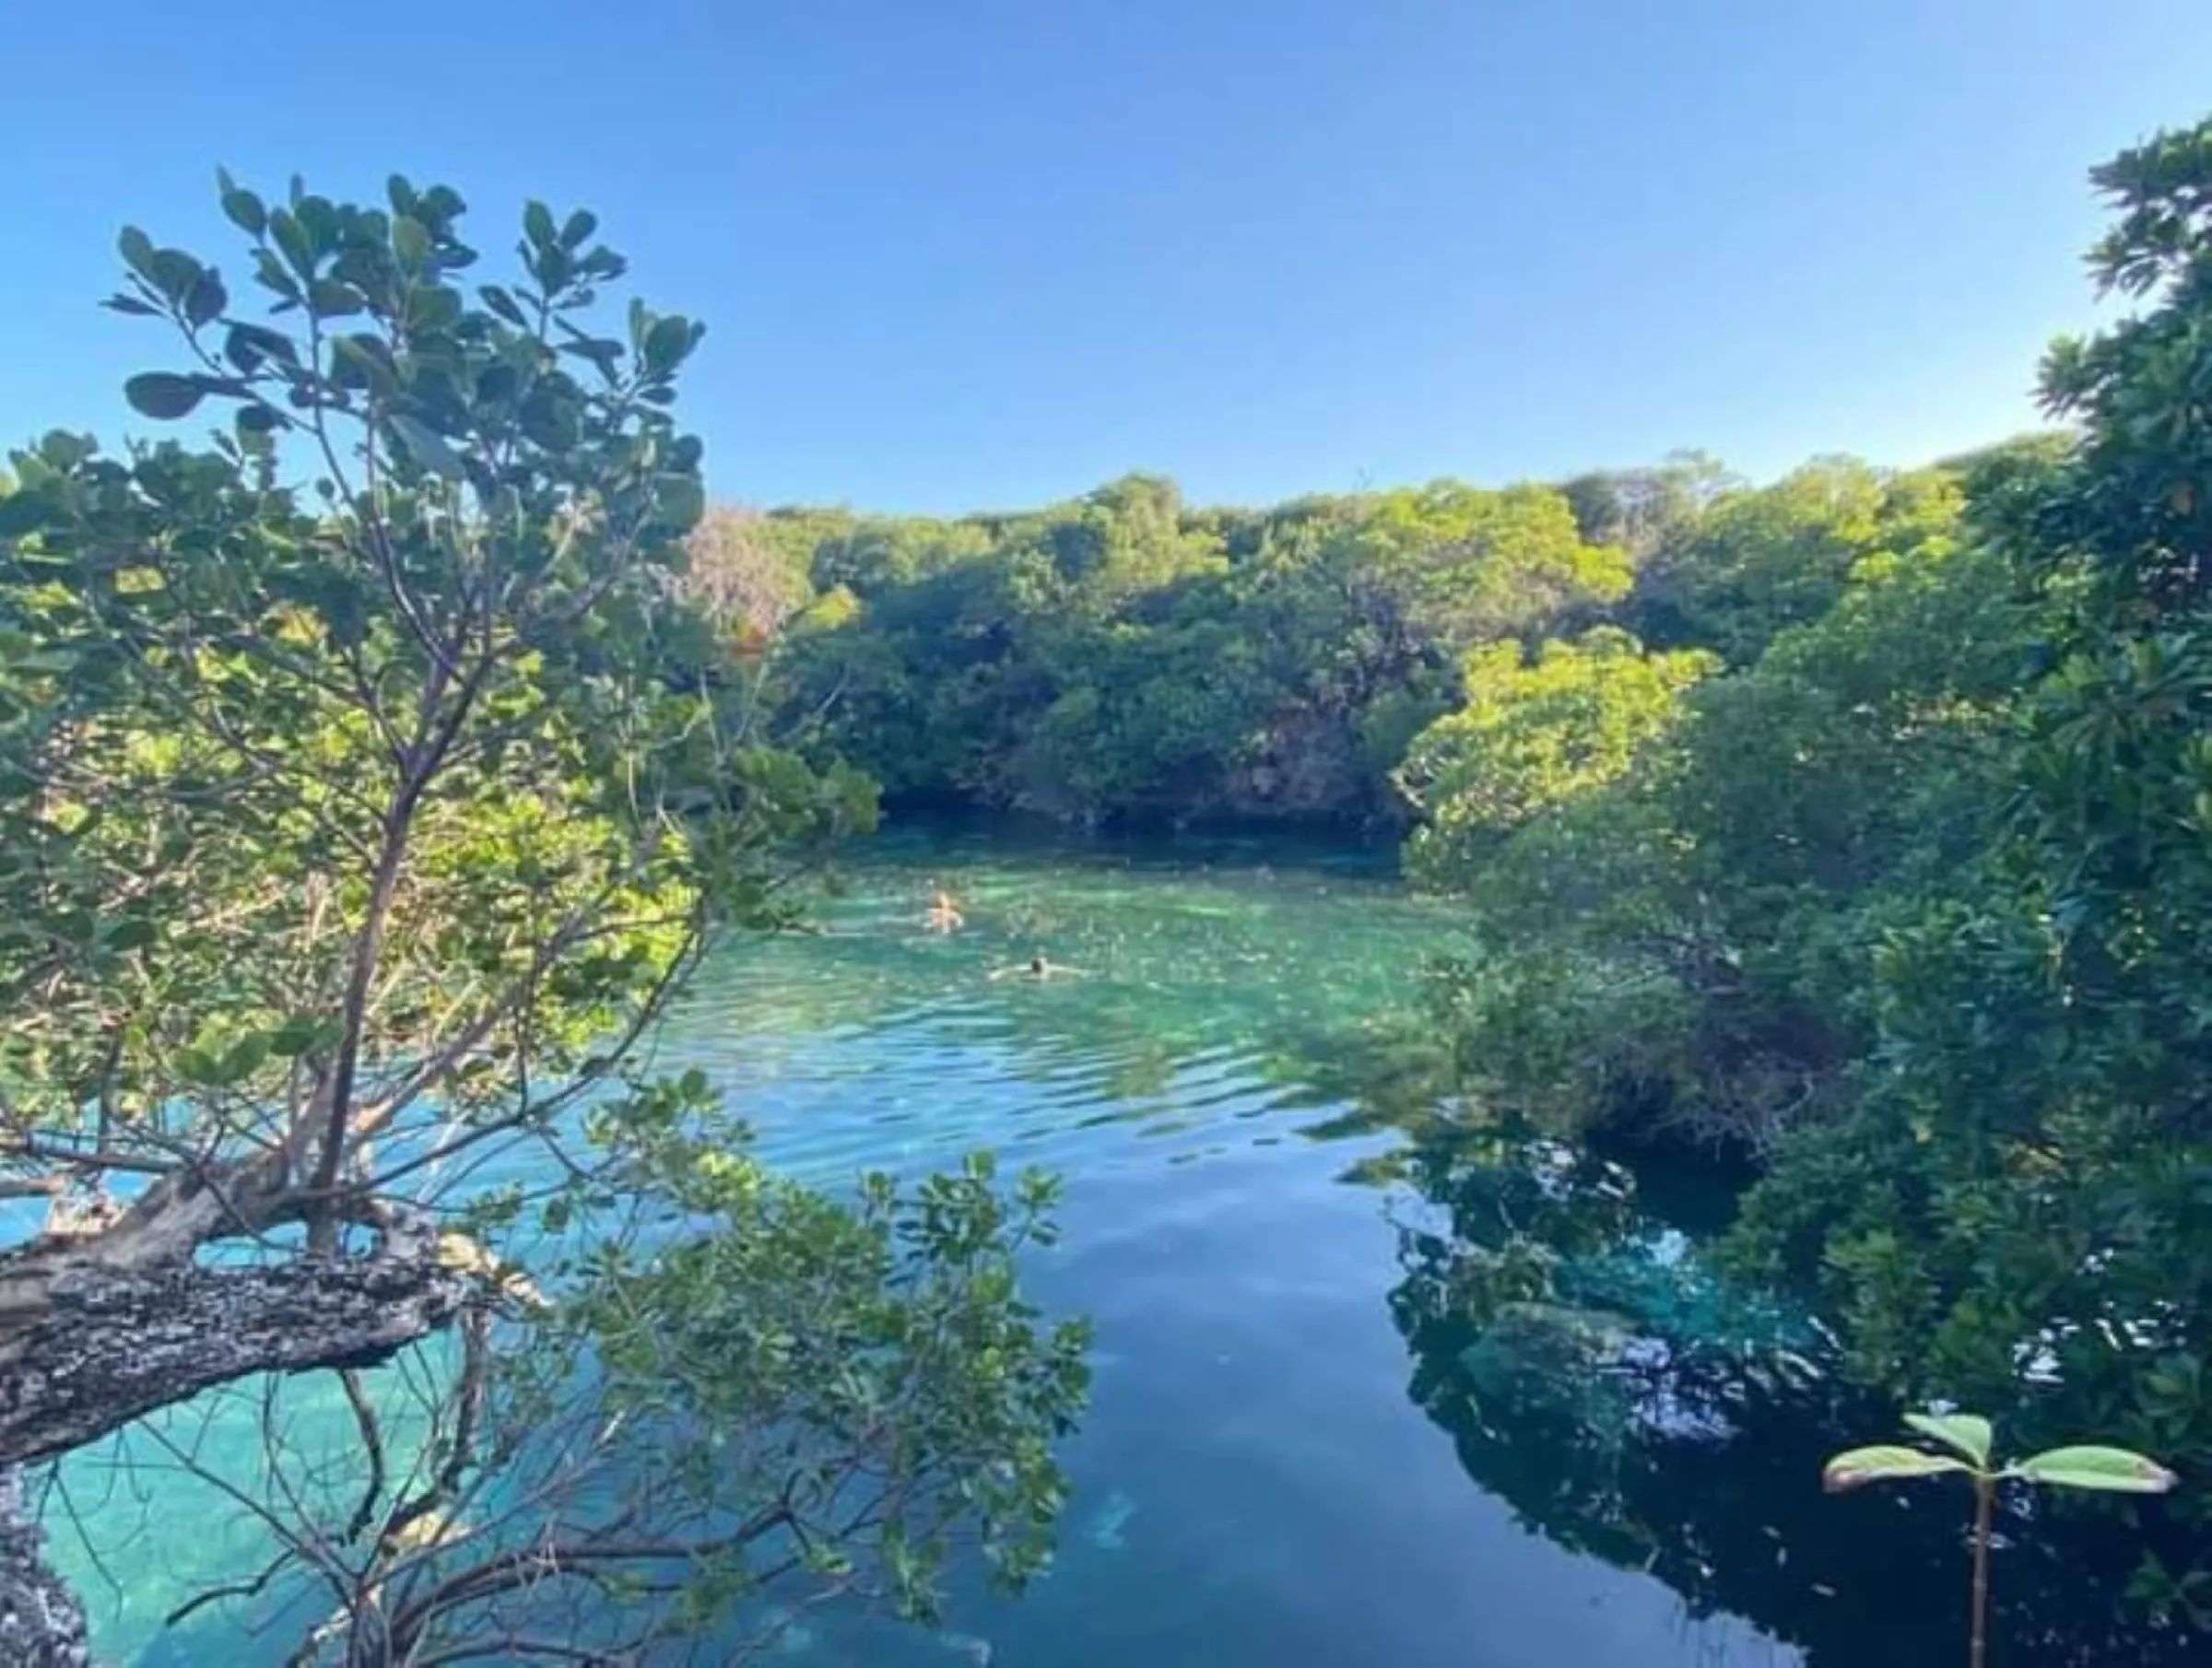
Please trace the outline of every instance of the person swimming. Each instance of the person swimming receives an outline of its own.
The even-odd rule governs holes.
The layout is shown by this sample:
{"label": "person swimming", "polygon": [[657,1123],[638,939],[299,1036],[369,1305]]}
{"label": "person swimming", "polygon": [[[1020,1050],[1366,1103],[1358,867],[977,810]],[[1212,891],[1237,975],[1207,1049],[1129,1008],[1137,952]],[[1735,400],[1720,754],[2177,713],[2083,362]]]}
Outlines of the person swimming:
{"label": "person swimming", "polygon": [[1083,969],[1050,962],[1041,953],[1031,957],[1026,963],[994,970],[988,976],[993,981],[1008,977],[1022,977],[1042,981],[1060,976],[1085,976]]}
{"label": "person swimming", "polygon": [[930,907],[924,917],[924,925],[932,932],[939,934],[950,934],[964,924],[964,917],[950,895],[941,888],[935,890]]}

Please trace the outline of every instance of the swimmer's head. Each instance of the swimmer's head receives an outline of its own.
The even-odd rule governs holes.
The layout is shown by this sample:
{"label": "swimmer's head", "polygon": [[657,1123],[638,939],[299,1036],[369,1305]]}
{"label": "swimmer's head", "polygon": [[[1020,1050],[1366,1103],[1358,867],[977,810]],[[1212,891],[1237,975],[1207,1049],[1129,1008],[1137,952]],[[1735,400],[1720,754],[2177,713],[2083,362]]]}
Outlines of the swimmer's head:
{"label": "swimmer's head", "polygon": [[1046,960],[1041,955],[1033,955],[1029,964],[1029,972],[1037,975],[1042,975],[1046,970]]}

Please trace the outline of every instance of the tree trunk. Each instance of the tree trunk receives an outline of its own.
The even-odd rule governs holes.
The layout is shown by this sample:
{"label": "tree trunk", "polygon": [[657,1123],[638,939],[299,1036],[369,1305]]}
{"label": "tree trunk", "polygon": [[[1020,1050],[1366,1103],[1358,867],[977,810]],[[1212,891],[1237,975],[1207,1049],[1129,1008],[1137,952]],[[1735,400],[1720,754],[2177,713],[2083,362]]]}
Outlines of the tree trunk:
{"label": "tree trunk", "polygon": [[0,1466],[53,1456],[108,1434],[155,1409],[185,1402],[206,1389],[262,1372],[373,1365],[450,1323],[477,1287],[471,1274],[441,1260],[436,1235],[424,1224],[387,1228],[374,1251],[360,1255],[300,1254],[279,1263],[206,1266],[189,1261],[147,1268],[119,1267],[100,1257],[99,1236],[80,1245],[34,1246],[0,1263]]}
{"label": "tree trunk", "polygon": [[366,1245],[312,1251],[288,1249],[203,1263],[208,1249],[252,1243],[274,1228],[304,1220],[307,1202],[287,1182],[298,1156],[282,1148],[221,1169],[181,1171],[154,1183],[108,1225],[82,1234],[49,1234],[0,1254],[0,1664],[7,1668],[89,1668],[84,1610],[43,1559],[41,1530],[25,1513],[19,1465],[58,1456],[218,1385],[264,1373],[374,1365],[448,1325],[484,1292],[480,1275],[443,1255],[435,1222],[426,1214],[358,1199],[346,1200],[344,1216],[363,1230]]}

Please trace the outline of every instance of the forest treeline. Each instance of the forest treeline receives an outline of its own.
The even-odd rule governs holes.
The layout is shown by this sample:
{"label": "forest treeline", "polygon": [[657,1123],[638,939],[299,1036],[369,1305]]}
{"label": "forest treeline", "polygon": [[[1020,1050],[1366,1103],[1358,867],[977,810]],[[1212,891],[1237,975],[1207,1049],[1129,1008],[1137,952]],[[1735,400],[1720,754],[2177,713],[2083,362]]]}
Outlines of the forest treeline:
{"label": "forest treeline", "polygon": [[1388,830],[1443,810],[1426,781],[1404,773],[1418,735],[1468,705],[1503,643],[1535,648],[1614,625],[1652,647],[1707,643],[1745,664],[1776,631],[1826,611],[1860,558],[1931,535],[1958,516],[1958,470],[1894,475],[1845,457],[1822,460],[1758,490],[1705,458],[1686,455],[1657,466],[1491,490],[1447,479],[1413,489],[1300,499],[1259,511],[1189,508],[1171,479],[1135,475],[1040,511],[931,521],[810,509],[713,511],[696,543],[692,585],[755,640],[782,629],[775,684],[788,720],[814,725],[814,744],[870,770],[891,802],[1037,811],[1084,823],[1278,821]]}
{"label": "forest treeline", "polygon": [[1826,612],[1862,558],[1957,531],[1967,464],[1900,474],[1844,457],[1818,459],[1774,485],[1758,487],[1690,453],[1655,466],[1489,490],[1453,479],[1394,491],[1304,498],[1260,511],[1188,507],[1171,479],[1133,474],[1072,501],[1030,512],[940,520],[797,508],[712,511],[695,542],[690,584],[753,643],[781,632],[774,686],[785,715],[822,750],[868,769],[892,802],[1035,811],[1086,823],[1292,822],[1387,831],[1457,815],[1430,771],[1448,769],[1434,725],[1479,709],[1502,669],[1566,641],[1704,649],[1747,666],[1777,632]]}
{"label": "forest treeline", "polygon": [[[1463,1087],[1557,1131],[1607,1133],[1748,1159],[1757,1175],[1727,1248],[1735,1270],[1818,1295],[1854,1374],[1881,1388],[2006,1409],[2026,1439],[2101,1433],[2202,1474],[2212,1462],[2212,123],[2152,139],[2094,171],[2112,224],[2089,258],[2096,285],[2130,303],[2121,323],[2051,349],[2039,384],[2053,429],[1911,472],[1830,457],[1759,486],[1699,457],[1492,491],[1455,482],[1239,510],[1190,508],[1168,480],[1135,476],[1046,511],[933,521],[797,509],[711,515],[688,581],[731,622],[786,717],[904,801],[1030,808],[1083,821],[1266,817],[1396,829],[1414,883],[1463,897],[1481,948],[1431,981]],[[2177,1611],[2201,1604],[2204,1580],[2152,1561],[2142,1594]],[[2166,1519],[2201,1553],[2212,1496],[2191,1490]]]}
{"label": "forest treeline", "polygon": [[1301,499],[1262,511],[1190,509],[1168,479],[1132,475],[1072,502],[1028,513],[933,520],[805,510],[715,512],[696,546],[694,580],[764,631],[790,617],[780,668],[786,718],[818,721],[815,744],[869,769],[891,801],[1034,810],[1070,819],[1171,822],[1244,817],[1364,825],[1395,815],[1390,774],[1414,734],[1457,703],[1461,650],[1502,635],[1560,628],[1621,597],[1632,577],[1627,552],[1586,538],[1566,497],[1543,486],[1488,491],[1452,482],[1413,491]]}

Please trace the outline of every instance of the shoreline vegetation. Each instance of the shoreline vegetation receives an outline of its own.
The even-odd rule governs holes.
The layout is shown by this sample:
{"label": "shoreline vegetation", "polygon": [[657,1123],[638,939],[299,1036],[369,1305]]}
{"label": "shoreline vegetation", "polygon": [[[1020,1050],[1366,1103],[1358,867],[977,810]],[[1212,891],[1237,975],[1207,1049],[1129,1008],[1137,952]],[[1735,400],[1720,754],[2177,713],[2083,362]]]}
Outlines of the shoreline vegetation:
{"label": "shoreline vegetation", "polygon": [[[1023,1300],[1019,1255],[1053,1234],[1050,1179],[1001,1180],[987,1157],[908,1191],[875,1178],[847,1204],[769,1174],[703,1078],[653,1076],[642,1043],[714,934],[792,926],[828,849],[888,803],[1031,812],[1077,825],[1329,827],[1401,841],[1409,883],[1460,902],[1480,952],[1431,969],[1427,1020],[1459,1101],[1565,1139],[1626,1140],[1753,1172],[1721,1255],[1735,1278],[1814,1302],[1856,1388],[1990,1409],[2029,1448],[2108,1439],[2174,1466],[2171,1498],[2118,1502],[2145,1551],[2125,1602],[2177,1628],[2212,1625],[2212,123],[2152,138],[2094,171],[2112,221],[2089,264],[2125,315],[2046,356],[2041,394],[2058,429],[1907,472],[1827,457],[1761,487],[1701,456],[1496,489],[1453,482],[1237,510],[1187,507],[1170,480],[1138,474],[1045,511],[941,520],[707,507],[700,449],[672,412],[696,323],[603,300],[626,276],[591,214],[525,210],[517,271],[487,284],[455,192],[395,179],[379,208],[220,184],[248,280],[126,229],[116,311],[169,327],[179,364],[127,384],[143,417],[222,422],[211,449],[165,442],[114,456],[63,433],[15,454],[0,494],[0,1130],[9,1193],[53,1204],[44,1229],[0,1251],[0,1513],[20,1517],[20,1473],[220,1385],[335,1374],[357,1422],[341,1486],[301,1498],[281,1394],[265,1401],[266,1474],[237,1485],[280,1549],[269,1574],[327,1597],[300,1662],[445,1661],[488,1636],[528,1658],[552,1615],[610,1659],[714,1639],[747,1655],[758,1611],[860,1598],[929,1621],[947,1564],[974,1551],[1013,1586],[1043,1568],[1065,1491],[1053,1446],[1081,1417],[1086,1334]],[[0,1542],[0,1650],[28,1663],[80,1662],[84,1624],[17,1525]],[[469,1197],[469,1161],[527,1142],[557,1156],[548,1190]],[[416,1406],[382,1403],[403,1358]]]}
{"label": "shoreline vegetation", "polygon": [[[2212,124],[2159,135],[2093,170],[2112,227],[2088,257],[2096,287],[2129,304],[2121,323],[2050,349],[2040,387],[2054,428],[1912,471],[1831,456],[1758,486],[1702,456],[1493,490],[1455,482],[1240,510],[1188,507],[1168,479],[1135,475],[1045,511],[942,520],[818,510],[714,511],[694,548],[701,593],[748,598],[725,618],[769,660],[802,746],[867,769],[891,803],[1030,811],[1079,826],[1326,826],[1401,845],[1410,884],[1464,902],[1481,950],[1432,974],[1432,1030],[1450,1040],[1453,1087],[1558,1134],[1648,1145],[1753,1173],[1724,1255],[1741,1279],[1809,1294],[1836,1322],[1851,1376],[1901,1401],[1957,1396],[2041,1443],[2096,1433],[2173,1459],[2184,1479],[2212,1464]],[[2134,1597],[2183,1627],[2212,1622],[2212,1496],[2186,1487],[2151,1509]]]}

